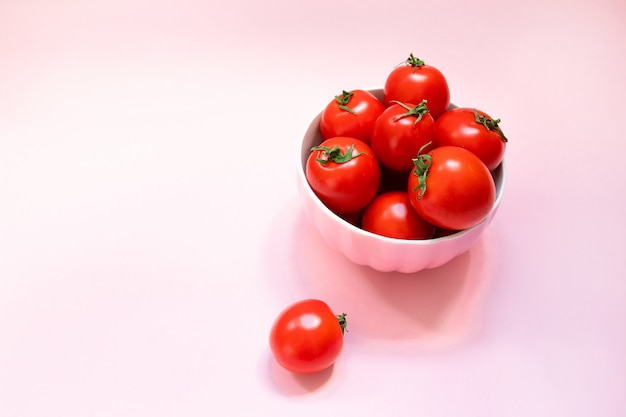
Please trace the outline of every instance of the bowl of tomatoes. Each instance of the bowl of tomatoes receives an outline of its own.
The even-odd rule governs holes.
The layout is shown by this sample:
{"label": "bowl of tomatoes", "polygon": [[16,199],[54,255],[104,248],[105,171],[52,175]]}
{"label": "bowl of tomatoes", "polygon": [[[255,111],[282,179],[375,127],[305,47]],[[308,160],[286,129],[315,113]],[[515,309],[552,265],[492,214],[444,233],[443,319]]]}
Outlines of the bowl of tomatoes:
{"label": "bowl of tomatoes", "polygon": [[[475,108],[460,107],[450,102],[448,86],[442,74],[433,67],[426,67],[435,73],[415,74],[412,53],[400,75],[394,70],[382,89],[342,91],[311,122],[302,139],[298,172],[298,187],[306,216],[319,232],[328,245],[358,265],[366,265],[378,271],[410,273],[443,265],[471,248],[494,218],[500,205],[506,180],[504,157],[507,139],[499,126],[500,121]],[[434,103],[436,112],[431,111],[428,103]],[[415,86],[407,78],[416,77]],[[420,68],[424,67],[423,61],[417,60]]]}

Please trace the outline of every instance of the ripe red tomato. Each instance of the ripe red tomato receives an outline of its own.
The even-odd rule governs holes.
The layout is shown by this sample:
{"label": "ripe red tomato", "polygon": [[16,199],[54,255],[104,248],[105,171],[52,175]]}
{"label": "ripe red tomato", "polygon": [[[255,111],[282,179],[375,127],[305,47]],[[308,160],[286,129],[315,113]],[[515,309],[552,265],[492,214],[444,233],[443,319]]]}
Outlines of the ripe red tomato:
{"label": "ripe red tomato", "polygon": [[305,374],[318,372],[327,368],[333,364],[343,349],[343,335],[346,324],[345,313],[336,316],[327,304],[321,300],[309,299],[297,302],[281,312],[273,324],[270,333],[270,347],[276,361],[283,367],[291,372]]}
{"label": "ripe red tomato", "polygon": [[346,136],[355,138],[369,144],[370,140],[370,134],[377,117],[384,111],[385,107],[382,102],[371,93],[363,90],[354,90],[350,91],[344,91],[328,104],[321,114],[320,125],[320,129],[323,139],[327,139],[338,136]]}
{"label": "ripe red tomato", "polygon": [[496,193],[495,184],[490,172],[484,163],[473,153],[463,148],[454,146],[437,147],[428,154],[420,154],[415,160],[415,170],[409,175],[408,188],[411,203],[416,211],[427,221],[441,228],[449,230],[462,230],[473,226],[484,220],[491,210],[495,201]]}
{"label": "ripe red tomato", "polygon": [[448,83],[442,72],[435,67],[426,64],[411,53],[409,57],[404,64],[395,68],[388,76],[383,89],[385,106],[388,106],[391,101],[398,101],[408,103],[419,103],[426,99],[428,107],[434,119],[436,119],[446,111],[450,102],[450,95]]}
{"label": "ripe red tomato", "polygon": [[433,237],[436,230],[435,226],[427,222],[419,216],[412,206],[407,191],[390,191],[377,196],[365,210],[362,219],[362,228],[367,231],[383,236],[400,239],[428,239]]}
{"label": "ripe red tomato", "polygon": [[468,108],[455,108],[444,113],[435,123],[435,132],[433,142],[433,147],[448,146],[459,146],[469,150],[480,158],[491,172],[500,164],[504,157],[507,139],[498,125],[500,119],[494,120],[485,113],[479,110]]}
{"label": "ripe red tomato", "polygon": [[335,137],[323,141],[319,146],[313,147],[306,164],[306,177],[313,191],[328,208],[338,214],[352,213],[362,209],[370,203],[377,193],[380,182],[380,168],[376,157],[372,149],[362,141],[349,137]]}
{"label": "ripe red tomato", "polygon": [[394,170],[407,170],[413,168],[413,160],[422,146],[432,141],[434,134],[434,120],[429,111],[427,105],[423,102],[416,106],[412,104],[394,102],[379,116],[374,125],[371,138],[371,146],[381,164]]}

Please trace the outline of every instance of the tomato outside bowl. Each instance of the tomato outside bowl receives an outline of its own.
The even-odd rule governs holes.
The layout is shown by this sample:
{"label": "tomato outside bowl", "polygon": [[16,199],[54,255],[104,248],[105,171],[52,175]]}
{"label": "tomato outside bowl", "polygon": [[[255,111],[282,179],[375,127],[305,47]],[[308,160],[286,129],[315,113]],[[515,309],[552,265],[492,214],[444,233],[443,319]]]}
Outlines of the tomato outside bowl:
{"label": "tomato outside bowl", "polygon": [[[303,207],[306,217],[319,232],[326,243],[333,249],[341,253],[354,263],[370,267],[377,271],[411,273],[444,265],[471,248],[491,222],[496,214],[500,205],[506,180],[506,170],[504,161],[492,172],[496,188],[496,197],[493,207],[485,219],[476,226],[444,236],[422,240],[408,240],[391,238],[368,232],[343,219],[332,211],[315,195],[306,178],[306,163],[312,147],[319,145],[322,141],[319,125],[321,116],[321,112],[313,120],[306,131],[300,149],[300,161],[297,174],[298,191],[303,203]],[[368,90],[382,101],[383,94],[382,89]],[[451,103],[450,108],[457,107]]]}

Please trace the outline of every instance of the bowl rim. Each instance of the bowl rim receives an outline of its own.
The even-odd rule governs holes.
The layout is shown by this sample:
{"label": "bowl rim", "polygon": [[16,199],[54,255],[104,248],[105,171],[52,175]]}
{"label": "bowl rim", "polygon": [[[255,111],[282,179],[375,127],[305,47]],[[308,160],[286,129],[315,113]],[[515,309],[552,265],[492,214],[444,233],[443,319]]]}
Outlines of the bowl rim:
{"label": "bowl rim", "polygon": [[[322,112],[320,112],[313,119],[306,130],[301,142],[298,175],[306,193],[321,208],[325,215],[330,217],[348,227],[351,231],[363,236],[363,237],[370,238],[397,245],[426,246],[441,242],[457,239],[479,227],[484,223],[490,221],[501,203],[506,182],[506,164],[504,158],[501,162],[491,173],[495,183],[496,176],[499,180],[496,184],[496,198],[487,216],[480,222],[469,228],[454,232],[448,235],[424,239],[400,239],[376,234],[365,230],[351,223],[335,213],[326,206],[313,191],[306,177],[306,164],[307,156],[310,152],[309,148],[305,148],[304,138],[313,133],[312,130],[316,130],[319,134],[319,122],[321,118]],[[371,89],[367,91],[375,95],[381,101],[382,93],[383,89]],[[451,102],[448,109],[455,108],[459,106]]]}

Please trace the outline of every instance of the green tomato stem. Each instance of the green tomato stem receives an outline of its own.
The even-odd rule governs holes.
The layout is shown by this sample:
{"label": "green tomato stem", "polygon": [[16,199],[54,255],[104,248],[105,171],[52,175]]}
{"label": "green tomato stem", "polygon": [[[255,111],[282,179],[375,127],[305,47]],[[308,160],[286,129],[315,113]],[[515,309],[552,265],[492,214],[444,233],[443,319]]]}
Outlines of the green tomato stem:
{"label": "green tomato stem", "polygon": [[424,149],[432,144],[432,142],[428,142],[419,149],[418,155],[413,161],[415,168],[412,173],[418,177],[418,185],[412,189],[417,192],[417,200],[421,200],[421,199],[426,191],[426,178],[430,167],[432,163],[432,156],[428,154],[423,153]]}
{"label": "green tomato stem", "polygon": [[346,153],[342,153],[339,146],[335,146],[331,148],[324,146],[318,146],[311,148],[311,151],[322,151],[322,154],[326,156],[326,159],[316,158],[316,161],[322,164],[326,165],[330,161],[340,164],[345,163],[363,154],[363,151],[355,155],[352,155],[354,148],[354,144],[351,144]]}
{"label": "green tomato stem", "polygon": [[476,123],[483,125],[487,130],[495,130],[499,134],[501,138],[504,142],[508,142],[508,140],[501,129],[498,125],[501,121],[500,119],[494,120],[490,118],[480,114],[474,109],[474,114]]}
{"label": "green tomato stem", "polygon": [[412,66],[413,68],[413,72],[414,72],[420,67],[424,66],[425,62],[422,60],[414,56],[411,52],[409,56],[410,57],[405,60],[405,64],[408,66]]}
{"label": "green tomato stem", "polygon": [[356,114],[356,112],[352,109],[347,106],[349,102],[354,94],[353,92],[349,91],[343,90],[342,95],[335,96],[335,100],[339,103],[339,108],[352,114]]}
{"label": "green tomato stem", "polygon": [[416,124],[422,119],[423,115],[429,112],[426,104],[427,100],[423,99],[421,103],[414,107],[412,107],[404,103],[394,100],[389,103],[394,103],[399,105],[408,111],[407,112],[396,116],[393,120],[396,121],[406,117],[412,116],[416,117],[414,124]]}
{"label": "green tomato stem", "polygon": [[343,336],[347,329],[347,322],[346,318],[347,314],[345,313],[343,313],[339,315],[336,315],[336,317],[341,328],[342,334]]}

